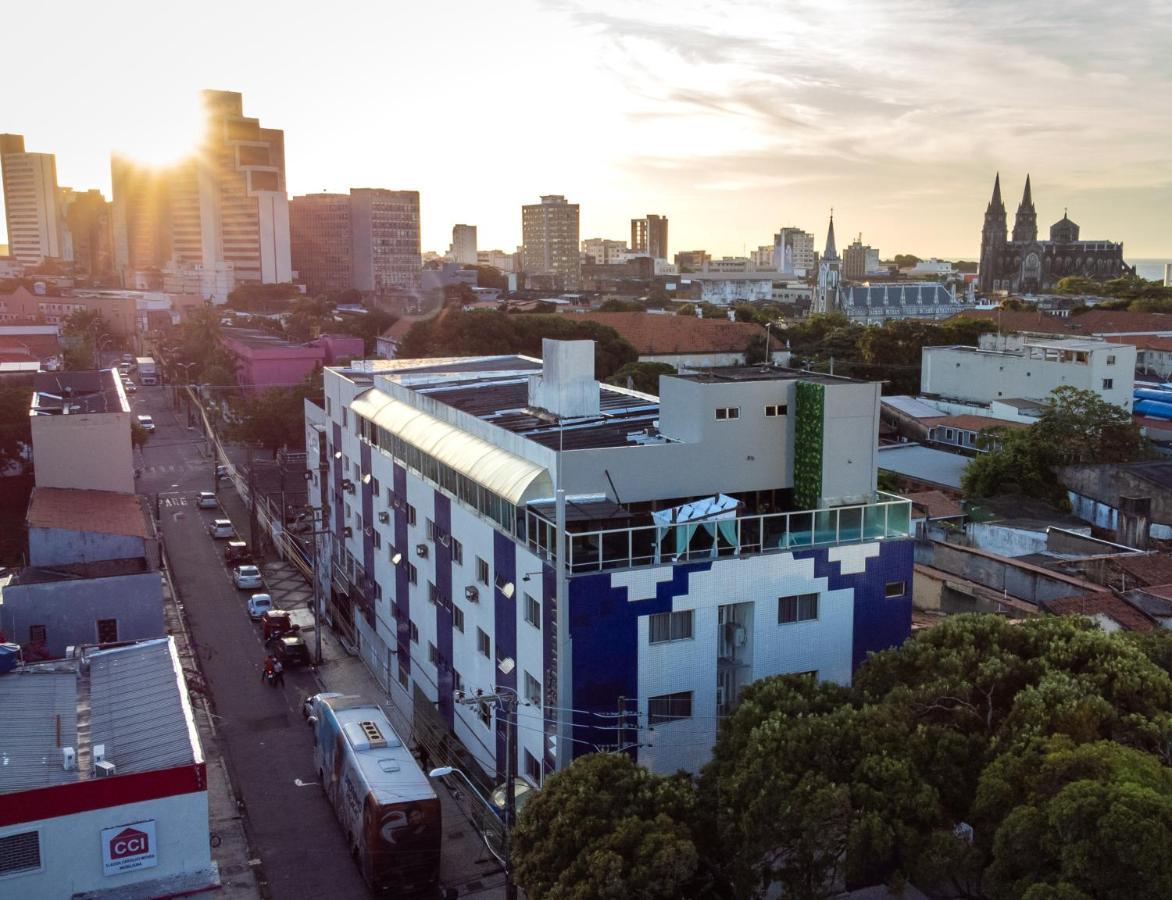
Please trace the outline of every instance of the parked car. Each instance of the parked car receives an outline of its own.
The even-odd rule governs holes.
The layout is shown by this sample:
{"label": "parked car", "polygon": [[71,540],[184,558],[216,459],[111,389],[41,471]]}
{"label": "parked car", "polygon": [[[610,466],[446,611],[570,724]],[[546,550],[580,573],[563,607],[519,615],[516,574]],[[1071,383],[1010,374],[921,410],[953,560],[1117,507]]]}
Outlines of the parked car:
{"label": "parked car", "polygon": [[127,379],[123,381],[125,391],[129,393],[133,393],[137,392],[137,387],[134,382]]}
{"label": "parked car", "polygon": [[217,465],[215,470],[216,478],[219,479],[229,478],[230,476],[227,465]]}
{"label": "parked car", "polygon": [[247,590],[251,590],[258,589],[263,587],[263,577],[260,570],[256,565],[238,565],[233,571],[233,581],[238,589]]}
{"label": "parked car", "polygon": [[299,667],[311,665],[312,659],[308,648],[302,636],[296,633],[273,637],[266,642],[266,649],[279,661],[287,667],[292,666]]}
{"label": "parked car", "polygon": [[123,362],[119,364],[118,369],[122,376],[128,376],[131,370],[131,366],[128,362]]}
{"label": "parked car", "polygon": [[197,499],[197,506],[200,508],[213,509],[218,508],[218,500],[215,492],[205,491],[199,491]]}
{"label": "parked car", "polygon": [[292,623],[290,613],[286,610],[274,608],[265,613],[262,619],[262,636],[265,640],[298,630],[297,626]]}
{"label": "parked car", "polygon": [[263,617],[264,613],[273,607],[273,601],[271,595],[266,593],[258,593],[250,596],[247,602],[247,609],[249,617],[254,621],[259,620]]}
{"label": "parked car", "polygon": [[137,418],[138,424],[145,430],[149,432],[154,432],[156,427],[151,415],[138,415]]}
{"label": "parked car", "polygon": [[224,518],[217,518],[212,520],[208,527],[209,534],[216,539],[230,539],[235,538],[235,531],[233,526],[231,520]]}
{"label": "parked car", "polygon": [[230,566],[234,566],[253,562],[253,558],[249,546],[245,541],[239,540],[229,540],[224,551],[224,555],[225,563]]}

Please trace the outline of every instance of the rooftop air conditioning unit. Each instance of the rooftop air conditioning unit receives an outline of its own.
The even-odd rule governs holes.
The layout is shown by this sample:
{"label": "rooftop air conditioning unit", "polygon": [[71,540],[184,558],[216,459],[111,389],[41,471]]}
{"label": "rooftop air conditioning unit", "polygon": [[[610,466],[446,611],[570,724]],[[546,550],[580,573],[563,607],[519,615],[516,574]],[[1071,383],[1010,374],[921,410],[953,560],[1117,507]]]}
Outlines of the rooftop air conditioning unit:
{"label": "rooftop air conditioning unit", "polygon": [[465,587],[465,599],[471,602],[478,602],[479,592],[477,586],[470,585]]}
{"label": "rooftop air conditioning unit", "polygon": [[94,773],[96,777],[109,777],[116,775],[116,767],[114,763],[104,760],[94,764]]}
{"label": "rooftop air conditioning unit", "polygon": [[390,516],[389,512],[385,511],[380,511],[378,514],[378,521],[383,524],[389,523]]}
{"label": "rooftop air conditioning unit", "polygon": [[416,546],[416,550],[417,554],[420,558],[427,558],[428,554],[428,545],[425,543],[421,543]]}
{"label": "rooftop air conditioning unit", "polygon": [[72,771],[76,769],[76,750],[72,747],[62,747],[62,763],[64,771]]}

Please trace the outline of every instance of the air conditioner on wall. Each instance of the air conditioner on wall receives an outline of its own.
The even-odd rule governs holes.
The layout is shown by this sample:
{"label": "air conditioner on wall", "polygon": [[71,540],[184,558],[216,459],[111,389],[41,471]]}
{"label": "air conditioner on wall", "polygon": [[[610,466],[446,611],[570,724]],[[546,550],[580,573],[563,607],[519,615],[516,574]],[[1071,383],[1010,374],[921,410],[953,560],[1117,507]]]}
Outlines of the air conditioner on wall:
{"label": "air conditioner on wall", "polygon": [[353,536],[353,532],[351,526],[344,526],[343,533],[344,537],[349,538]]}
{"label": "air conditioner on wall", "polygon": [[416,546],[416,550],[417,554],[420,558],[427,558],[428,554],[428,545],[425,543],[421,543]]}
{"label": "air conditioner on wall", "polygon": [[353,482],[349,479],[343,479],[342,483],[342,487],[345,492],[355,493],[355,486]]}
{"label": "air conditioner on wall", "polygon": [[479,592],[477,586],[470,585],[465,588],[465,599],[471,602],[478,602]]}
{"label": "air conditioner on wall", "polygon": [[378,514],[378,521],[383,524],[389,523],[390,516],[389,512],[385,511],[380,511]]}

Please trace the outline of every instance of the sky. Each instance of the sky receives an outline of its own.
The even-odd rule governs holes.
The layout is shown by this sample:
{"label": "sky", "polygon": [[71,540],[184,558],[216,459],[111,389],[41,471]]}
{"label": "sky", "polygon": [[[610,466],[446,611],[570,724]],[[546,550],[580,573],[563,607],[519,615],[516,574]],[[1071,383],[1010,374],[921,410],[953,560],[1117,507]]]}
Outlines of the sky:
{"label": "sky", "polygon": [[840,248],[858,234],[882,252],[974,259],[994,174],[999,171],[1011,221],[1028,171],[1042,232],[1068,208],[1085,238],[1124,241],[1126,258],[1172,257],[1172,4],[1164,0],[753,0],[541,0],[323,3],[202,0],[199,4],[66,2],[17,5],[5,14],[5,58],[10,87],[0,101],[0,130],[24,134],[28,150],[56,153],[60,184],[109,192],[111,150],[158,162],[180,157],[198,137],[198,93],[203,87],[241,91],[246,113],[285,131],[289,194],[364,187],[420,190],[424,249],[446,250],[454,222],[478,225],[480,249],[513,249],[520,241],[520,205],[558,192],[581,205],[581,237],[629,238],[629,219],[654,212],[670,217],[670,251],[705,249],[717,256],[750,252],[787,224],[813,231],[821,248],[831,207]]}

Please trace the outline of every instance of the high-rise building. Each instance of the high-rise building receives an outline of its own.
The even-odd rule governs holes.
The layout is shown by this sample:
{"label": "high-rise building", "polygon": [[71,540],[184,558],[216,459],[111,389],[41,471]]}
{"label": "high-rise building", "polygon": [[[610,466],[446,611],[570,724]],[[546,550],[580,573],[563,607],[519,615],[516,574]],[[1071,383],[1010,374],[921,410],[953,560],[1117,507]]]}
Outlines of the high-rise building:
{"label": "high-rise building", "polygon": [[88,279],[99,279],[107,277],[113,273],[112,230],[110,205],[98,190],[93,189],[80,193],[69,188],[60,188],[60,206],[65,224],[66,256],[73,261],[75,274]]}
{"label": "high-rise building", "polygon": [[862,243],[861,234],[853,242],[844,249],[842,267],[843,277],[848,280],[859,280],[874,272],[878,262],[878,251]]}
{"label": "high-rise building", "polygon": [[631,220],[631,251],[637,254],[649,256],[655,259],[667,259],[668,247],[668,217],[652,214],[642,218]]}
{"label": "high-rise building", "polygon": [[285,191],[284,136],[281,130],[262,128],[258,120],[243,115],[241,93],[204,90],[205,135],[198,152],[174,166],[163,168],[146,167],[117,156],[112,161],[114,241],[116,259],[125,283],[141,270],[158,270],[169,264],[178,270],[231,271],[234,282],[278,283],[291,280],[288,196]]}
{"label": "high-rise building", "polygon": [[420,204],[418,192],[363,188],[351,190],[352,286],[362,291],[378,293],[397,290],[412,290],[418,286],[421,271]]}
{"label": "high-rise building", "polygon": [[453,226],[451,253],[453,261],[463,265],[475,265],[477,261],[477,229],[475,225],[457,224]]}
{"label": "high-rise building", "polygon": [[61,213],[54,154],[25,152],[24,136],[13,134],[0,134],[0,170],[3,186],[9,253],[24,265],[39,265],[46,259],[64,259],[64,226]]}
{"label": "high-rise building", "polygon": [[523,268],[528,275],[549,276],[564,288],[577,287],[580,277],[579,225],[579,204],[569,204],[563,195],[543,195],[539,204],[531,204],[522,206]]}
{"label": "high-rise building", "polygon": [[777,271],[787,274],[803,275],[816,269],[816,259],[814,251],[814,235],[795,227],[783,227],[776,233],[774,243],[774,265]]}
{"label": "high-rise building", "polygon": [[344,290],[353,287],[351,208],[350,194],[321,193],[291,198],[290,204],[290,227],[292,267],[309,292],[315,294]]}
{"label": "high-rise building", "polygon": [[597,265],[608,265],[620,263],[629,253],[627,245],[624,241],[596,238],[583,240],[581,244],[582,253],[588,258],[587,262]]}

